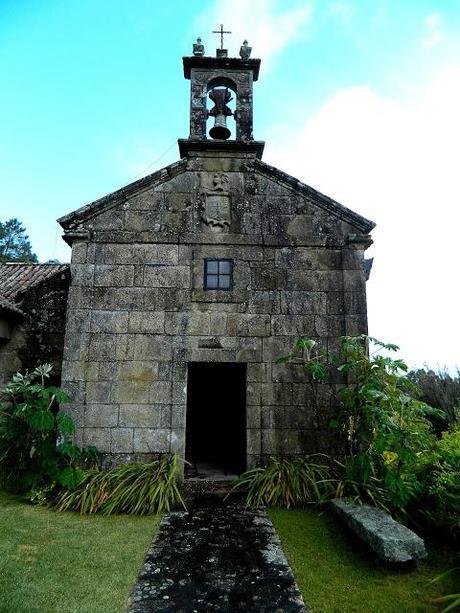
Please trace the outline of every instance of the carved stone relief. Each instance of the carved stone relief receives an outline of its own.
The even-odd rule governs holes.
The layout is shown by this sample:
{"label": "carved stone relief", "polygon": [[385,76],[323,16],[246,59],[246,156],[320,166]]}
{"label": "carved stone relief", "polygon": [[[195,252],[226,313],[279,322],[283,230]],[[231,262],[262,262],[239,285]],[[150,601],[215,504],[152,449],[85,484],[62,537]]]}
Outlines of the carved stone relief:
{"label": "carved stone relief", "polygon": [[229,232],[231,217],[231,213],[230,196],[228,191],[229,187],[229,178],[224,172],[218,172],[210,174],[202,174],[201,208],[201,215],[202,229],[209,232],[218,233],[224,233]]}

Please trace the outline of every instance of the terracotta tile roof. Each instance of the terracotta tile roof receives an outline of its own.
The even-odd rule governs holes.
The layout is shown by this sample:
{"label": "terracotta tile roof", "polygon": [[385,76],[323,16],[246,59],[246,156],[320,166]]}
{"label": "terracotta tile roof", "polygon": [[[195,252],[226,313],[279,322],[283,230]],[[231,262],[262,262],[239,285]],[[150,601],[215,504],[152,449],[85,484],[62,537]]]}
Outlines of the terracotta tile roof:
{"label": "terracotta tile roof", "polygon": [[59,273],[63,273],[69,268],[69,264],[36,264],[14,263],[7,263],[5,264],[0,264],[0,296],[10,302],[14,302],[18,294],[46,280]]}

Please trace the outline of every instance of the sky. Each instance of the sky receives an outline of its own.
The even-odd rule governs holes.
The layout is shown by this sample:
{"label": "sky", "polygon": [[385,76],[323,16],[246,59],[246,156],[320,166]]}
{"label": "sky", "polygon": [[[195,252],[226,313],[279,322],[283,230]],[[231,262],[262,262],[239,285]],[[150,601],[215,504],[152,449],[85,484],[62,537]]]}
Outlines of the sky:
{"label": "sky", "polygon": [[16,216],[23,222],[40,261],[71,258],[55,219],[178,159],[177,138],[188,136],[189,82],[183,78],[181,56],[190,55],[194,39],[200,35],[209,55],[214,55],[219,37],[211,33],[221,23],[233,33],[226,38],[230,56],[235,56],[244,37],[253,48],[252,57],[262,58],[261,76],[254,88],[254,136],[267,142],[263,160],[278,167],[377,223],[368,255],[375,258],[368,289],[369,334],[401,346],[401,356],[411,364],[453,369],[460,364],[459,285],[460,155],[460,0],[213,0],[160,2],[152,0],[0,0],[0,182],[0,221]]}

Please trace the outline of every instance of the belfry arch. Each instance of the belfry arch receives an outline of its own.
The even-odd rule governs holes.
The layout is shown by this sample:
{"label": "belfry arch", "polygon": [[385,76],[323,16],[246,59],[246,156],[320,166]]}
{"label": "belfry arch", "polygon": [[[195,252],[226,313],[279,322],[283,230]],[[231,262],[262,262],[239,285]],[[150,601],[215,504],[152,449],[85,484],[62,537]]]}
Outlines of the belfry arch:
{"label": "belfry arch", "polygon": [[215,88],[228,88],[235,97],[236,112],[234,116],[235,122],[235,141],[246,142],[253,140],[253,82],[257,80],[259,75],[260,59],[243,59],[223,57],[213,58],[202,56],[183,57],[184,76],[191,81],[190,108],[190,133],[189,138],[193,140],[208,140],[207,125],[208,114],[207,103],[209,93]]}

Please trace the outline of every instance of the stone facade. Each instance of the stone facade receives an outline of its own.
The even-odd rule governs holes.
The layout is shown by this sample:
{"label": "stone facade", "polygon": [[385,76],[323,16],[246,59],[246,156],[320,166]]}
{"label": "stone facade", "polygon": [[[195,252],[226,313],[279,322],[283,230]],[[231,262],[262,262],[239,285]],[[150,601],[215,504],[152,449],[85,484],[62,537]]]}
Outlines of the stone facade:
{"label": "stone facade", "polygon": [[4,384],[18,371],[32,370],[40,364],[49,363],[53,366],[51,383],[59,385],[61,380],[61,372],[66,316],[67,294],[70,281],[70,270],[66,265],[5,264],[0,266],[0,292],[5,291],[17,310],[0,313],[0,320],[8,322],[9,333],[7,338],[0,339],[0,385]]}
{"label": "stone facade", "polygon": [[[211,141],[193,138],[180,142],[183,159],[59,220],[72,247],[72,281],[69,293],[62,381],[73,399],[69,409],[77,425],[77,443],[96,445],[111,461],[127,460],[167,452],[185,453],[188,364],[196,362],[247,363],[246,418],[247,466],[253,466],[272,454],[287,455],[329,450],[335,445],[327,425],[337,400],[337,387],[342,381],[334,376],[320,387],[318,411],[302,375],[295,367],[276,364],[279,357],[289,352],[297,336],[315,338],[324,352],[335,352],[340,335],[362,333],[367,331],[364,258],[372,223],[259,159],[264,143]],[[204,258],[228,258],[234,261],[233,290],[207,291],[203,286]]]}

